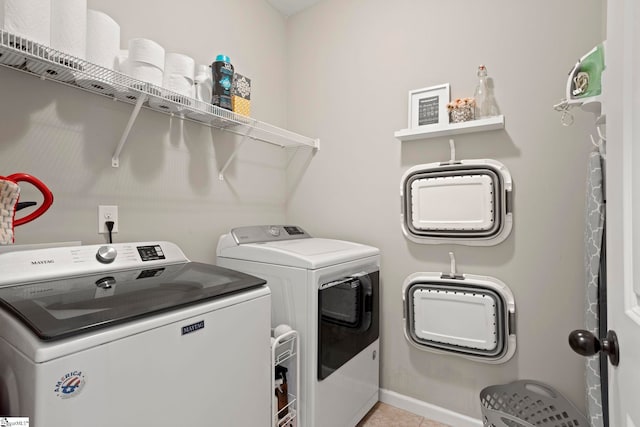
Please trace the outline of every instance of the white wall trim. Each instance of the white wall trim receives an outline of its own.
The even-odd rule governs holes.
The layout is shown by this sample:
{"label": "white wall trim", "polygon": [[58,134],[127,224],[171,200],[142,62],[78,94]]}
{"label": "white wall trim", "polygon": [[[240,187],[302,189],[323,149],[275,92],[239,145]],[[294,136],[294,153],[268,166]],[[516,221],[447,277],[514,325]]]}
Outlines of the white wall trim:
{"label": "white wall trim", "polygon": [[413,413],[435,421],[457,427],[480,427],[484,425],[481,420],[472,418],[426,402],[388,390],[380,389],[379,400],[382,402]]}

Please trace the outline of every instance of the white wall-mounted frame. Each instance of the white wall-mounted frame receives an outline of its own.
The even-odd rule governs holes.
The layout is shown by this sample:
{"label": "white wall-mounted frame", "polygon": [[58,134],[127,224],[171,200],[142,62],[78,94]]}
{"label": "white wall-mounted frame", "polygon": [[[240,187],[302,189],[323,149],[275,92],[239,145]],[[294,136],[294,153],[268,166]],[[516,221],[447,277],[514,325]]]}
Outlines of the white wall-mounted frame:
{"label": "white wall-mounted frame", "polygon": [[[455,270],[455,259],[451,253],[452,269],[450,274],[433,272],[416,272],[406,278],[402,288],[404,335],[411,345],[421,350],[439,354],[456,356],[483,363],[494,364],[504,363],[512,358],[516,350],[516,314],[515,299],[511,290],[505,283],[494,277],[466,274],[457,274]],[[434,323],[426,326],[434,331],[439,331],[442,338],[449,334],[474,338],[481,336],[479,332],[484,326],[477,327],[476,323],[482,323],[483,313],[476,311],[477,318],[463,306],[469,301],[463,302],[457,298],[462,293],[466,292],[467,296],[482,292],[493,293],[501,300],[500,309],[496,311],[494,319],[501,322],[497,339],[501,342],[496,352],[485,352],[473,347],[438,345],[437,341],[421,340],[416,333],[416,310],[421,304],[412,298],[413,291],[421,288],[444,292],[449,288],[450,292],[438,301],[433,301],[437,304],[443,303],[441,316],[431,319]],[[449,310],[457,304],[464,305],[459,309],[466,313],[462,316],[454,310]],[[471,326],[475,329],[463,330],[464,326]],[[447,337],[454,341],[458,338]],[[465,321],[470,323],[464,325]]]}
{"label": "white wall-mounted frame", "polygon": [[[416,165],[408,169],[403,175],[400,185],[401,208],[400,217],[403,234],[412,242],[420,244],[460,244],[470,246],[492,246],[500,244],[510,235],[513,227],[513,183],[511,175],[505,165],[494,159],[485,159],[455,160],[453,151],[451,161]],[[450,190],[455,184],[466,188],[467,181],[441,179],[438,184],[438,191],[431,193],[433,197],[426,201],[414,195],[417,188],[413,184],[424,178],[437,178],[454,177],[458,178],[472,175],[489,175],[493,181],[491,194],[495,199],[492,206],[482,205],[487,201],[479,202],[483,197],[489,197],[486,187],[478,188],[473,191],[474,197]],[[491,209],[494,223],[485,230],[471,226],[480,218],[479,212],[485,209]],[[428,219],[432,215],[430,211],[432,205],[442,205],[444,211],[434,215],[433,228],[428,227]],[[415,218],[427,220],[421,223],[425,228],[415,227],[416,222]],[[446,223],[448,229],[437,229]],[[451,221],[444,221],[446,216],[451,216]],[[425,205],[427,212],[421,212]],[[458,197],[449,198],[456,193]],[[456,221],[458,226],[452,226]],[[441,191],[448,187],[448,191]]]}
{"label": "white wall-mounted frame", "polygon": [[446,106],[450,99],[450,86],[447,82],[436,86],[413,90],[409,91],[408,114],[408,129],[421,129],[428,128],[432,126],[445,125],[449,123],[449,119]]}

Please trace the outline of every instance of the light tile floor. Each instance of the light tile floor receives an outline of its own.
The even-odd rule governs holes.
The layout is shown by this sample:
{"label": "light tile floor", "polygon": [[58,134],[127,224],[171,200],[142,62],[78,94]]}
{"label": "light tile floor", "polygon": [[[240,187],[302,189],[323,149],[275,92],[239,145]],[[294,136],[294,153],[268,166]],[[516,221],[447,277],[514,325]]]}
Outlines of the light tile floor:
{"label": "light tile floor", "polygon": [[427,419],[412,413],[381,402],[378,402],[356,427],[449,427],[447,425]]}

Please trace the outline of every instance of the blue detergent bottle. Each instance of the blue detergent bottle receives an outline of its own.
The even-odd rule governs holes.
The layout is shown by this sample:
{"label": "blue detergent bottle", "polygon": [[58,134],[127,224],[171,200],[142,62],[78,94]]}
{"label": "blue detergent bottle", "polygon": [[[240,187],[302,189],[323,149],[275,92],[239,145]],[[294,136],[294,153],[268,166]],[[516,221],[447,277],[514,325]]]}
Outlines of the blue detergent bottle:
{"label": "blue detergent bottle", "polygon": [[212,95],[212,104],[228,110],[232,110],[232,106],[231,95],[234,71],[234,69],[228,56],[220,54],[212,64],[212,76],[213,80]]}

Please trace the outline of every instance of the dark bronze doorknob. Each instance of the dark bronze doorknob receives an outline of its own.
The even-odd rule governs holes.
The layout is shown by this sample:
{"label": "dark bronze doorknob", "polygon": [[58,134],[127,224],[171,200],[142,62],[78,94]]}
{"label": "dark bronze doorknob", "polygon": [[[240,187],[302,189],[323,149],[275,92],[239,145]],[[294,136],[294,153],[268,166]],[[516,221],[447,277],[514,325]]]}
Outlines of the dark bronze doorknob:
{"label": "dark bronze doorknob", "polygon": [[574,351],[579,354],[585,356],[592,356],[600,352],[607,354],[612,365],[616,367],[619,363],[619,347],[617,337],[614,331],[608,331],[606,338],[601,341],[592,333],[586,330],[574,330],[569,335],[569,344]]}

